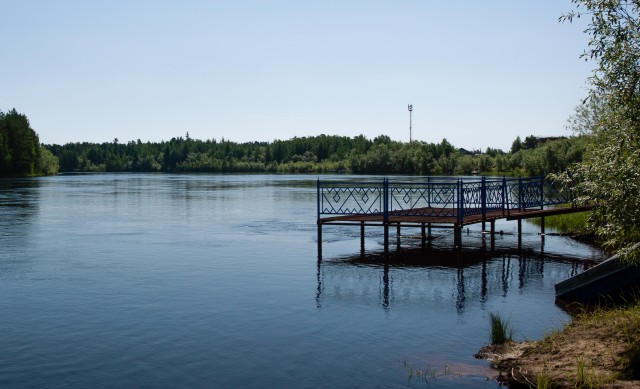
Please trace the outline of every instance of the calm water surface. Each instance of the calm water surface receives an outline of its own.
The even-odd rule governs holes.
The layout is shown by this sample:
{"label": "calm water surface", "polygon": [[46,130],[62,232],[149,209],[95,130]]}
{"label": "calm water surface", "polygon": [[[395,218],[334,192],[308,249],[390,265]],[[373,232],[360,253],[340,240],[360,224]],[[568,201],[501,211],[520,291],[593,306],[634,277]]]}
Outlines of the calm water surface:
{"label": "calm water surface", "polygon": [[[462,237],[466,246],[461,257],[451,250],[453,239],[450,230],[438,231],[430,247],[423,250],[411,230],[404,231],[399,246],[392,247],[388,266],[381,253],[382,230],[368,229],[365,254],[361,254],[358,228],[324,227],[322,261],[317,255],[315,176],[229,175],[165,175],[101,174],[0,181],[0,387],[25,388],[88,387],[432,387],[497,387],[487,363],[472,356],[488,339],[488,314],[495,311],[511,318],[518,339],[536,339],[569,318],[554,302],[553,285],[601,259],[600,251],[559,236],[547,236],[543,245],[536,226],[525,224],[524,252],[517,252],[516,222],[501,222],[496,227],[506,233],[497,238],[495,252],[484,245],[478,225]],[[408,374],[409,369],[425,371],[426,380]]]}

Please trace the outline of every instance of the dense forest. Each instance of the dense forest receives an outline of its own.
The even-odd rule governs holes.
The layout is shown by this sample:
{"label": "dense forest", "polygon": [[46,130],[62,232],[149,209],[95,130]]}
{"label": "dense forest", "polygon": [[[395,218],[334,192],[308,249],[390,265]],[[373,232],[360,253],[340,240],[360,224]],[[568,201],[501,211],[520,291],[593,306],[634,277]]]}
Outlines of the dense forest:
{"label": "dense forest", "polygon": [[19,177],[39,175],[49,175],[58,173],[58,164],[57,160],[49,150],[40,145],[39,138],[35,131],[31,128],[26,115],[18,113],[14,108],[6,113],[0,111],[0,177]]}
{"label": "dense forest", "polygon": [[531,135],[522,142],[519,137],[514,141],[510,152],[489,148],[485,151],[470,151],[456,148],[446,140],[436,143],[428,143],[417,141],[406,143],[391,140],[388,136],[382,135],[371,140],[362,135],[353,137],[323,135],[265,142],[238,143],[223,139],[197,140],[190,138],[187,132],[186,137],[180,137],[158,143],[135,141],[120,143],[117,139],[108,143],[73,143],[45,146],[59,161],[61,172],[100,172],[265,172],[347,172],[359,174],[390,174],[445,175],[491,174],[536,175],[562,171],[572,164],[582,160],[586,144],[585,139],[579,136],[570,138],[540,138]]}

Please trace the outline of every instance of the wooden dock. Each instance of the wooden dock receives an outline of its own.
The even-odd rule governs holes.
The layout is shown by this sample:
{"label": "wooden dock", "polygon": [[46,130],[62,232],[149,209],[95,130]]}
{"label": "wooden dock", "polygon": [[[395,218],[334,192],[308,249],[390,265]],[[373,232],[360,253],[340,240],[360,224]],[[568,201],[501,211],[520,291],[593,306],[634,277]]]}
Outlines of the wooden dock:
{"label": "wooden dock", "polygon": [[493,178],[479,177],[453,179],[449,177],[426,177],[422,180],[409,182],[393,181],[386,178],[377,182],[317,181],[317,217],[319,249],[321,253],[322,229],[323,225],[344,225],[359,226],[361,230],[361,242],[363,247],[365,226],[375,226],[384,228],[384,246],[386,251],[389,243],[389,227],[396,227],[398,236],[402,227],[420,227],[423,242],[430,237],[432,228],[452,228],[454,232],[454,247],[461,247],[462,226],[482,223],[482,230],[489,222],[492,244],[495,233],[495,221],[499,219],[514,220],[518,222],[518,243],[521,247],[521,219],[537,217],[542,219],[540,234],[544,235],[544,216],[587,211],[593,206],[576,206],[571,190],[543,177],[519,178]]}

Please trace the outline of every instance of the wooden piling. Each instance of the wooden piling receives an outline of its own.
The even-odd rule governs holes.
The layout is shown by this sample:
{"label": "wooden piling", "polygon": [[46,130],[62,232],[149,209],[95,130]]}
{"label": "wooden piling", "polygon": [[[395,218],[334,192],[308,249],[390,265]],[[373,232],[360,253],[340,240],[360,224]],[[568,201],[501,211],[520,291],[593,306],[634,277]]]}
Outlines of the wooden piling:
{"label": "wooden piling", "polygon": [[454,227],[454,247],[458,249],[462,247],[462,226],[456,224]]}
{"label": "wooden piling", "polygon": [[322,223],[317,223],[317,227],[318,229],[317,233],[318,253],[318,260],[321,260],[322,256]]}
{"label": "wooden piling", "polygon": [[388,251],[389,239],[389,225],[388,223],[384,223],[384,248],[385,252]]}
{"label": "wooden piling", "polygon": [[522,248],[522,219],[518,219],[517,221],[518,229],[517,238],[518,236],[518,250],[521,250]]}
{"label": "wooden piling", "polygon": [[495,248],[495,220],[492,220],[490,223],[490,242],[491,250],[493,251]]}

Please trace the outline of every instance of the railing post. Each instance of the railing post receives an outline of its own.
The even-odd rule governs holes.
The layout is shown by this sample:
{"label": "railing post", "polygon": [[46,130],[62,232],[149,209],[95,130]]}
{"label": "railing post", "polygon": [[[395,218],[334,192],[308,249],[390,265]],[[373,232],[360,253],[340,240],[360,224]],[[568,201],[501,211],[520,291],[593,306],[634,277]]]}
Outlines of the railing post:
{"label": "railing post", "polygon": [[388,195],[389,197],[389,185],[388,178],[385,177],[383,180],[383,221],[385,224],[388,222],[389,200]]}
{"label": "railing post", "polygon": [[457,214],[458,224],[461,229],[462,225],[464,211],[463,206],[464,208],[463,191],[463,183],[461,179],[459,177],[457,184],[457,190],[458,194],[457,195],[458,199],[457,204],[458,205]]}
{"label": "railing post", "polygon": [[545,202],[545,198],[544,194],[545,190],[545,183],[546,181],[545,176],[541,176],[540,179],[540,208],[541,210],[544,209]]}
{"label": "railing post", "polygon": [[481,208],[482,218],[483,224],[486,219],[486,177],[482,175],[481,184]]}
{"label": "railing post", "polygon": [[522,202],[522,179],[520,176],[518,179],[518,209],[521,210],[523,209]]}
{"label": "railing post", "polygon": [[430,180],[430,176],[428,176],[427,179],[427,200],[428,204],[427,204],[430,209],[431,206],[431,202],[430,204],[431,198],[431,193]]}
{"label": "railing post", "polygon": [[503,217],[505,214],[505,202],[507,211],[509,206],[507,202],[506,204],[507,198],[507,191],[506,178],[503,174],[502,187],[502,205]]}
{"label": "railing post", "polygon": [[320,197],[321,196],[320,181],[319,177],[318,176],[317,183],[317,219],[320,219],[321,204],[321,200]]}
{"label": "railing post", "polygon": [[389,225],[388,221],[389,201],[389,186],[388,179],[386,176],[383,180],[383,218],[384,240],[384,250],[386,254],[388,252],[389,236]]}

